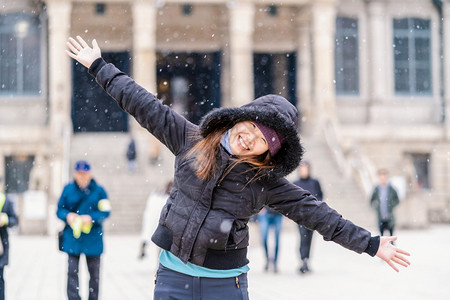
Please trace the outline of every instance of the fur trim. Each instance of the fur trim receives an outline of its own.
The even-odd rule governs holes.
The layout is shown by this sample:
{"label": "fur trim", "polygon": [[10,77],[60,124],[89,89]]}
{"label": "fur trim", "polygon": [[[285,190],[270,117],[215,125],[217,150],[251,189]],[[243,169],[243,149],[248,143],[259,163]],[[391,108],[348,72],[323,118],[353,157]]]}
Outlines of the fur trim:
{"label": "fur trim", "polygon": [[225,107],[214,109],[203,117],[200,123],[200,134],[204,137],[217,130],[224,128],[228,130],[233,127],[236,123],[243,121],[252,121],[260,123],[276,130],[277,132],[282,133],[285,140],[281,148],[276,155],[271,158],[274,168],[272,169],[267,169],[267,176],[272,177],[283,177],[289,174],[296,169],[300,162],[303,154],[303,150],[297,130],[298,110],[283,97],[276,95],[266,95],[240,107],[229,108]]}

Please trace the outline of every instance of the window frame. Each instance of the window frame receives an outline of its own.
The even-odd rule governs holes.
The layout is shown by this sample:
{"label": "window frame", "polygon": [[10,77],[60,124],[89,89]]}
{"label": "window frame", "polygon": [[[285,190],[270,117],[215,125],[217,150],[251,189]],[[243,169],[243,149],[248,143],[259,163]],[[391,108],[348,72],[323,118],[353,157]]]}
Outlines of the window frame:
{"label": "window frame", "polygon": [[[353,17],[347,16],[340,15],[336,16],[335,25],[336,31],[335,29],[334,44],[335,45],[334,52],[334,64],[335,96],[361,96],[361,88],[362,90],[361,81],[361,67],[360,60],[361,56],[360,49],[360,40],[359,42],[361,31],[360,33],[361,28],[360,19],[357,17]],[[354,66],[355,72],[354,77],[357,81],[355,90],[345,90],[345,83],[344,79],[340,84],[338,81],[338,67],[343,66],[345,70],[345,68],[348,64],[350,60],[345,60],[344,56],[345,50],[343,49],[346,45],[339,46],[337,41],[341,41],[344,37],[353,35],[355,42],[354,48],[355,58],[356,63]],[[339,26],[339,21],[345,19],[356,23],[356,27],[352,28],[345,28]],[[341,85],[343,89],[338,89]],[[342,32],[338,30],[342,28]]]}
{"label": "window frame", "polygon": [[48,33],[47,16],[44,10],[39,13],[33,14],[18,12],[3,14],[1,17],[16,20],[16,22],[0,25],[0,32],[5,33],[14,33],[16,25],[20,22],[24,21],[33,26],[32,34],[39,32],[39,63],[39,81],[37,90],[33,92],[27,92],[16,90],[15,92],[7,91],[0,91],[0,101],[2,101],[13,99],[18,101],[23,100],[42,100],[47,98],[48,90],[48,76],[47,67],[48,63],[47,54],[47,35]]}
{"label": "window frame", "polygon": [[[392,56],[392,69],[393,79],[392,77],[393,91],[395,96],[406,97],[428,97],[433,96],[434,92],[433,56],[433,29],[432,31],[433,21],[431,18],[412,17],[405,16],[407,17],[393,18],[392,21],[392,43],[393,47]],[[417,91],[417,85],[418,81],[416,75],[417,70],[424,69],[418,67],[416,56],[416,40],[423,38],[428,38],[428,61],[427,66],[429,84],[428,90],[424,91]],[[407,48],[408,46],[407,60],[400,61],[408,63],[408,91],[402,90],[397,90],[397,65],[399,62],[396,58],[396,39],[400,38],[406,38],[408,41]],[[412,30],[416,21],[427,22],[428,24],[427,29],[419,30]],[[399,22],[403,20],[407,21],[407,28],[401,29],[395,28],[396,22]],[[419,61],[419,65],[424,63],[424,61]]]}

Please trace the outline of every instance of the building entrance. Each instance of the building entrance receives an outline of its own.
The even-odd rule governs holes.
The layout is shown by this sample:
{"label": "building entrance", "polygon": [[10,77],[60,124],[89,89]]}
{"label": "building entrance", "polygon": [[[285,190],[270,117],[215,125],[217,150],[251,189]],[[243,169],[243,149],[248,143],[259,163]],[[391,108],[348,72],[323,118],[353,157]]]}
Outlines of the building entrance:
{"label": "building entrance", "polygon": [[170,105],[173,109],[195,124],[198,124],[202,116],[211,110],[216,107],[220,107],[221,100],[220,67],[220,53],[168,53],[160,52],[157,56],[157,84],[158,98],[162,100],[166,105]]}
{"label": "building entrance", "polygon": [[[108,95],[104,91],[95,81],[93,77],[88,75],[85,67],[73,61],[73,85],[71,113],[74,133],[87,132],[128,132],[128,121],[127,114],[121,110],[115,101]],[[106,52],[101,54],[105,61],[112,63],[118,68],[129,75],[129,52]]]}
{"label": "building entrance", "polygon": [[283,96],[294,105],[297,106],[296,91],[296,57],[295,53],[255,53],[253,57],[254,59],[254,92],[256,98],[268,94],[277,94]]}

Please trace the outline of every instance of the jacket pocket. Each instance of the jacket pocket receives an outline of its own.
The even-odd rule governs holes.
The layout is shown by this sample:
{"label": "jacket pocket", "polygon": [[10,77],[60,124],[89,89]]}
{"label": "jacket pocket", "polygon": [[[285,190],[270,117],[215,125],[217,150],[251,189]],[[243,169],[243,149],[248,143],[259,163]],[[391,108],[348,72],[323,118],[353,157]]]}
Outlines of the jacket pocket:
{"label": "jacket pocket", "polygon": [[245,247],[248,246],[248,227],[246,224],[243,228],[236,227],[234,223],[230,232],[226,248],[228,249],[239,248]]}

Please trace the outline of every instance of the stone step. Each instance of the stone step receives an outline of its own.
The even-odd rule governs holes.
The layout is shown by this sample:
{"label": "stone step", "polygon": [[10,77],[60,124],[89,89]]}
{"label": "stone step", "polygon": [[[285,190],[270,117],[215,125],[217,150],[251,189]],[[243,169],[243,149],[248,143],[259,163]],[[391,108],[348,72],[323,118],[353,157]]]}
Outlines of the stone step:
{"label": "stone step", "polygon": [[367,198],[363,193],[361,189],[352,177],[346,177],[339,169],[330,150],[321,134],[315,131],[302,136],[302,141],[306,151],[304,156],[312,165],[311,169],[313,177],[318,178],[321,184],[324,195],[324,199],[329,205],[354,223],[372,231],[376,227],[375,214],[371,209]]}

